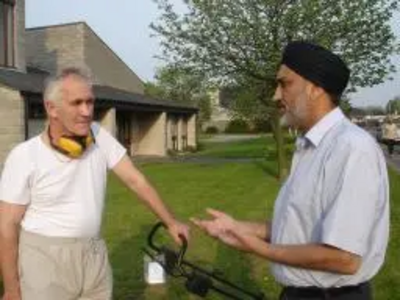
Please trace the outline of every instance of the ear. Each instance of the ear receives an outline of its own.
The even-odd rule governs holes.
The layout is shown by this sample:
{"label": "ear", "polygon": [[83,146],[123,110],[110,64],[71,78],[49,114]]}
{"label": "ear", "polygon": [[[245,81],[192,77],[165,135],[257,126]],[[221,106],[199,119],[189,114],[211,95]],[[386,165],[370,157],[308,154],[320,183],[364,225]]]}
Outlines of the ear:
{"label": "ear", "polygon": [[52,118],[56,118],[57,116],[57,107],[55,103],[51,101],[45,100],[44,103],[45,109],[48,116]]}
{"label": "ear", "polygon": [[320,87],[312,83],[310,83],[309,86],[309,94],[308,94],[311,100],[316,100],[323,96],[324,92],[324,90]]}

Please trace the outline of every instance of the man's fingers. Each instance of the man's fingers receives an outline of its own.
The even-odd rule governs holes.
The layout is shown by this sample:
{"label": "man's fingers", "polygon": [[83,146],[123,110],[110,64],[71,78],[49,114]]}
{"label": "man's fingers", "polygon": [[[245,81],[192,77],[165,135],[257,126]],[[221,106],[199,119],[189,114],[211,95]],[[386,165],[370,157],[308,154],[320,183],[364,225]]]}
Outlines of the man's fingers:
{"label": "man's fingers", "polygon": [[212,222],[214,221],[201,220],[194,218],[189,219],[197,226],[201,229],[203,230],[209,235],[213,237],[217,237],[220,233],[220,230],[217,225]]}
{"label": "man's fingers", "polygon": [[224,212],[216,210],[211,208],[207,208],[206,210],[208,214],[209,214],[215,218],[219,218],[228,216]]}
{"label": "man's fingers", "polygon": [[195,218],[190,218],[190,221],[196,225],[197,226],[204,230],[207,230],[207,223],[206,223],[207,221],[202,220]]}

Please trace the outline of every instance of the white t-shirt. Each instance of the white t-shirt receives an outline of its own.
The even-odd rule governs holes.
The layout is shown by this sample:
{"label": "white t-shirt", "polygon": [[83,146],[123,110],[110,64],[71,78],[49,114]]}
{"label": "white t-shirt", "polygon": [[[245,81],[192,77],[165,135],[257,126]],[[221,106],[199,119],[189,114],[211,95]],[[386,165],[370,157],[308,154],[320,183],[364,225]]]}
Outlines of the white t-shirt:
{"label": "white t-shirt", "polygon": [[92,129],[96,142],[78,159],[70,159],[44,143],[41,136],[37,136],[16,146],[7,157],[2,174],[0,185],[0,201],[16,204],[27,205],[27,210],[21,224],[24,230],[47,236],[68,237],[94,237],[99,235],[103,211],[107,178],[107,170],[113,168],[122,158],[126,152],[125,148],[110,134],[94,122]]}

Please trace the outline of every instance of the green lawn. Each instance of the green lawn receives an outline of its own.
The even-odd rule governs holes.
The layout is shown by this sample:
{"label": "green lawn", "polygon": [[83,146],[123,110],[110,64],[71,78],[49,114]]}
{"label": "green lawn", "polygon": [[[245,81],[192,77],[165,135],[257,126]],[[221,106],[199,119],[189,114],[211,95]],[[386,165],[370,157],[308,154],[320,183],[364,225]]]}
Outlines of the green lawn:
{"label": "green lawn", "polygon": [[[152,164],[140,165],[141,169],[151,180],[165,200],[182,220],[187,221],[190,216],[203,216],[204,208],[211,207],[227,211],[236,217],[255,220],[264,220],[270,216],[274,200],[280,185],[272,174],[276,164],[272,161],[268,162],[213,164]],[[103,232],[109,246],[109,250],[114,272],[115,300],[138,299],[154,300],[163,299],[200,299],[187,293],[182,280],[176,279],[168,279],[168,284],[159,286],[147,286],[143,279],[143,254],[140,249],[146,246],[146,236],[156,219],[118,182],[114,176],[110,176],[105,220]],[[262,290],[271,299],[277,299],[279,288],[269,274],[267,261],[232,250],[212,240],[193,228],[187,259],[209,269],[213,268],[222,272],[226,278],[252,290]],[[400,247],[400,209],[399,205],[400,197],[399,175],[391,171],[392,199],[392,224],[390,245],[385,266],[375,280],[375,289],[376,299],[399,299],[400,289],[399,251]],[[255,157],[259,157],[259,151],[266,147],[262,139],[231,144],[228,150],[221,145],[215,146],[214,150],[207,148],[202,152],[218,157],[224,152],[237,153],[250,153],[253,148]],[[207,299],[225,299],[211,293]]]}
{"label": "green lawn", "polygon": [[[216,157],[223,158],[263,158],[274,159],[276,156],[276,150],[274,141],[272,135],[269,134],[259,138],[250,139],[245,141],[240,141],[230,142],[227,148],[227,143],[219,142],[210,142],[206,140],[200,143],[200,151],[194,154],[196,156]],[[288,150],[288,154],[293,149],[292,144],[288,144],[286,148]],[[287,137],[288,142],[289,141],[293,140],[289,137]]]}
{"label": "green lawn", "polygon": [[391,206],[391,227],[389,247],[387,253],[386,261],[383,270],[381,270],[375,280],[375,295],[377,300],[396,299],[400,299],[400,251],[400,184],[400,175],[396,172],[390,169]]}
{"label": "green lawn", "polygon": [[[224,210],[238,217],[259,220],[264,220],[269,216],[272,208],[272,201],[278,190],[278,182],[266,172],[262,164],[215,164],[211,165],[191,164],[159,164],[147,165],[142,168],[158,189],[165,200],[183,220],[187,221],[190,216],[203,216],[205,207],[211,207]],[[143,253],[139,250],[146,245],[146,236],[155,219],[148,211],[141,206],[115,178],[111,176],[110,181],[104,233],[109,245],[109,249],[114,271],[115,281],[115,299],[191,299],[183,287],[183,282],[179,280],[174,280],[164,287],[146,287],[143,281]],[[267,274],[267,264],[262,260],[236,252],[216,242],[194,229],[192,233],[192,238],[187,256],[190,260],[207,267],[214,268],[223,272],[229,279],[255,290],[261,289],[276,292],[277,287],[272,284],[272,280]],[[223,299],[216,297],[211,297],[208,299]]]}

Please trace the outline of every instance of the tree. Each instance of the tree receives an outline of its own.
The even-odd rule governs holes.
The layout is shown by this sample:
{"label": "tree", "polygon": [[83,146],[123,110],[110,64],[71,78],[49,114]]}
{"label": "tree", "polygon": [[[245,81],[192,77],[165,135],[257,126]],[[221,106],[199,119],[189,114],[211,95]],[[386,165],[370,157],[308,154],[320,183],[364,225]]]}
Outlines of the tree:
{"label": "tree", "polygon": [[155,82],[147,82],[145,85],[145,94],[157,98],[195,105],[199,108],[199,120],[200,124],[210,118],[211,112],[210,96],[208,92],[209,88],[205,83],[203,75],[187,67],[181,67],[175,64],[170,64],[158,69],[155,78]]}
{"label": "tree", "polygon": [[360,0],[356,1],[340,0],[335,1],[323,0],[185,0],[188,12],[180,15],[174,12],[173,7],[168,0],[156,0],[162,13],[158,21],[150,26],[160,36],[163,49],[163,57],[204,73],[221,85],[232,84],[253,91],[253,96],[248,98],[248,104],[236,106],[246,109],[252,107],[254,111],[265,113],[265,118],[271,117],[276,139],[281,178],[285,175],[283,144],[282,134],[276,112],[271,100],[275,86],[275,75],[280,62],[282,49],[290,40],[312,40],[342,55],[352,69],[351,81],[348,91],[354,91],[359,87],[371,86],[383,82],[394,69],[389,57],[399,49],[389,23],[393,13],[398,7],[398,0]]}
{"label": "tree", "polygon": [[391,114],[400,114],[400,96],[397,96],[393,99],[388,101],[387,105],[386,106],[386,113]]}
{"label": "tree", "polygon": [[364,111],[366,115],[374,116],[383,115],[385,114],[385,109],[382,107],[378,105],[369,105],[371,106],[367,106],[361,109],[365,110]]}

